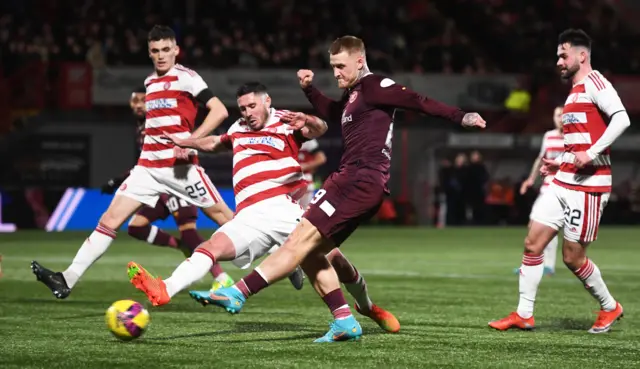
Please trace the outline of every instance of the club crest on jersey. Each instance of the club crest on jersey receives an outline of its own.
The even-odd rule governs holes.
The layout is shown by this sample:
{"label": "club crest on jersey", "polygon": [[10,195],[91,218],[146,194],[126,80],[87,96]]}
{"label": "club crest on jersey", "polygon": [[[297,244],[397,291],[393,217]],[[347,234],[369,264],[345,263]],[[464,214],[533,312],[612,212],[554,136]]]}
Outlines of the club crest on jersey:
{"label": "club crest on jersey", "polygon": [[163,84],[163,89],[165,90],[169,90],[171,86],[171,82],[168,81]]}
{"label": "club crest on jersey", "polygon": [[349,99],[349,103],[353,103],[357,98],[358,97],[358,93],[357,91],[353,91],[350,95]]}

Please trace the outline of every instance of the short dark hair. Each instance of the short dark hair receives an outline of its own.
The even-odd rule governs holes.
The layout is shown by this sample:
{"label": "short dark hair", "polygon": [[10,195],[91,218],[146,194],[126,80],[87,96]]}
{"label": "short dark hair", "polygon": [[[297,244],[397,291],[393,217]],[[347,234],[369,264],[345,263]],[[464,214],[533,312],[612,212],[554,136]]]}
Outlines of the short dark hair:
{"label": "short dark hair", "polygon": [[261,83],[259,82],[247,82],[238,88],[236,93],[236,97],[238,98],[247,94],[254,93],[267,93],[267,87]]}
{"label": "short dark hair", "polygon": [[343,51],[346,51],[350,54],[357,52],[365,53],[365,48],[363,40],[359,38],[354,36],[347,35],[339,38],[334,41],[331,45],[329,51],[330,54],[333,55],[337,54]]}
{"label": "short dark hair", "polygon": [[138,86],[133,89],[132,93],[145,93],[146,95],[146,90],[145,86]]}
{"label": "short dark hair", "polygon": [[558,38],[558,44],[560,45],[568,43],[572,46],[581,46],[591,50],[592,40],[586,32],[581,29],[567,29],[560,34]]}
{"label": "short dark hair", "polygon": [[155,25],[148,34],[148,42],[162,40],[166,39],[171,40],[176,40],[176,35],[174,31],[170,27],[163,25]]}

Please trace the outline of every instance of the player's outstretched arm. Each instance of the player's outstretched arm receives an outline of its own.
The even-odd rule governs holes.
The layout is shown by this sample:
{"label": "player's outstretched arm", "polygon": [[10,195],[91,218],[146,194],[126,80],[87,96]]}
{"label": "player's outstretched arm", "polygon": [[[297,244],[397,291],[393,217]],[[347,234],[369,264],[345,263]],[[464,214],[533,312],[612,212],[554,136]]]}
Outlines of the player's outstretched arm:
{"label": "player's outstretched arm", "polygon": [[485,128],[486,123],[478,113],[466,113],[460,109],[426,97],[404,86],[399,85],[389,78],[380,79],[374,78],[363,79],[363,89],[365,101],[369,104],[374,105],[391,107],[410,110],[444,118],[467,127],[474,127]]}
{"label": "player's outstretched arm", "polygon": [[228,112],[226,108],[222,102],[216,97],[212,97],[208,99],[205,105],[209,111],[204,120],[202,124],[192,133],[191,138],[200,138],[204,137],[208,135],[216,129],[228,116]]}
{"label": "player's outstretched arm", "polygon": [[332,120],[339,119],[342,113],[342,106],[341,102],[333,100],[325,95],[311,84],[314,76],[313,71],[304,69],[297,72],[300,85],[309,101],[320,115],[323,119]]}
{"label": "player's outstretched arm", "polygon": [[199,138],[194,138],[192,137],[183,139],[179,138],[174,135],[165,133],[162,138],[164,138],[172,142],[177,146],[183,148],[195,149],[201,151],[210,152],[219,151],[225,148],[225,146],[222,142],[220,136],[210,136]]}
{"label": "player's outstretched arm", "polygon": [[319,117],[299,112],[288,112],[279,119],[284,123],[290,126],[294,129],[299,130],[304,137],[308,139],[313,139],[322,136],[328,129],[327,123]]}

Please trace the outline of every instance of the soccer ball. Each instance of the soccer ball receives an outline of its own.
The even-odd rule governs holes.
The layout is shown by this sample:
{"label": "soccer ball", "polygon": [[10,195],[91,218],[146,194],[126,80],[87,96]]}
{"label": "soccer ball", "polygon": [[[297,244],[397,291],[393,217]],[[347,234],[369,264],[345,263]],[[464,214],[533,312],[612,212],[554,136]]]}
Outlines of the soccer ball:
{"label": "soccer ball", "polygon": [[106,323],[108,328],[118,339],[126,341],[132,340],[142,335],[146,328],[150,320],[149,314],[142,304],[132,300],[119,300],[112,304],[108,309],[105,316]]}

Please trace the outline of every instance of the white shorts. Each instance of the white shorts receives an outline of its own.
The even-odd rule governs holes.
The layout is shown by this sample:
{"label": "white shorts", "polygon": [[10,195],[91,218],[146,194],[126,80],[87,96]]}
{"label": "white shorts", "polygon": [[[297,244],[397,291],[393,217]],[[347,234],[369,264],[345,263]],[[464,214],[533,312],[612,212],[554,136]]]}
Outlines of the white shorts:
{"label": "white shorts", "polygon": [[609,199],[610,193],[592,193],[568,189],[552,183],[539,196],[534,204],[530,217],[534,221],[558,230],[563,227],[564,238],[570,241],[585,243],[594,242],[597,238],[597,234],[602,213]]}
{"label": "white shorts", "polygon": [[303,208],[286,194],[261,201],[242,210],[231,220],[219,228],[216,232],[222,232],[230,238],[236,251],[236,255],[232,263],[238,267],[244,269],[248,268],[254,260],[266,254],[272,246],[282,244],[298,224],[303,214]]}
{"label": "white shorts", "polygon": [[124,195],[151,207],[155,207],[160,194],[164,193],[175,196],[190,204],[203,208],[208,208],[223,200],[202,167],[196,165],[181,165],[170,168],[150,168],[139,166],[135,166],[118,190],[115,195]]}

